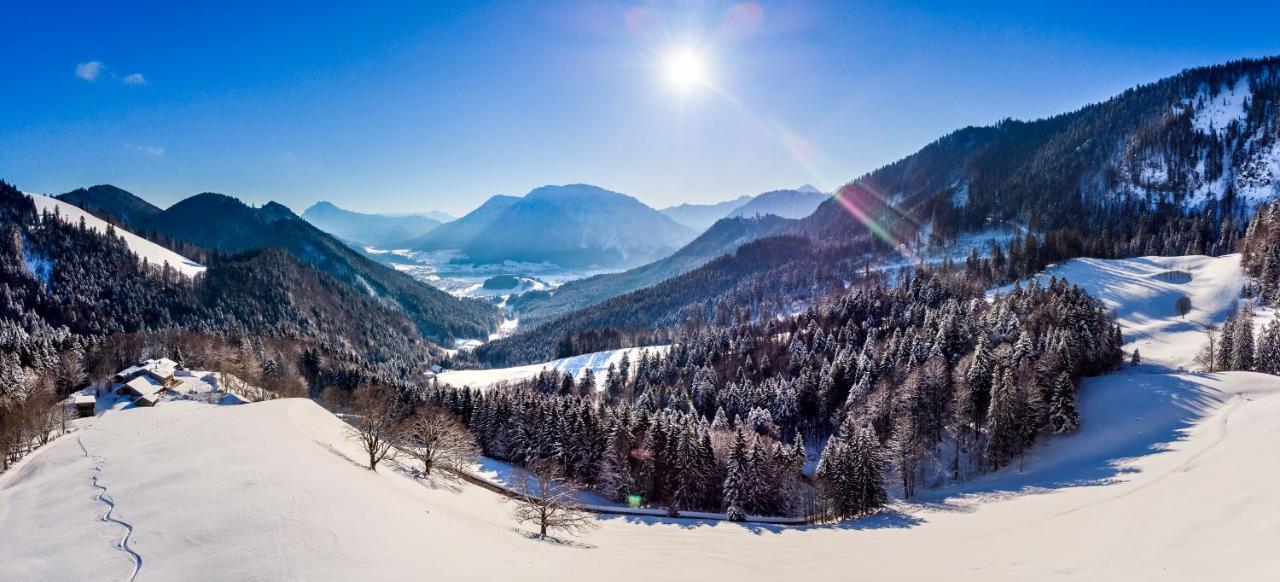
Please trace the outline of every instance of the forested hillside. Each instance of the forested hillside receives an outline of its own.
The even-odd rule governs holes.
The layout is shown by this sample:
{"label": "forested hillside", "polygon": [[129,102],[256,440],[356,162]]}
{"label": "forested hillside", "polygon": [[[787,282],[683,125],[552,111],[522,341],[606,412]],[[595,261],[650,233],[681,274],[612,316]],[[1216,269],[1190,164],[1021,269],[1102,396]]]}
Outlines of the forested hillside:
{"label": "forested hillside", "polygon": [[876,235],[900,242],[925,232],[946,241],[961,231],[974,231],[1005,222],[1022,225],[1038,233],[1068,228],[1086,237],[1128,231],[1136,213],[1172,217],[1211,209],[1217,218],[1243,218],[1248,209],[1280,192],[1280,58],[1268,58],[1188,70],[1176,76],[1132,89],[1106,101],[1073,112],[1035,121],[1006,120],[989,127],[969,127],[949,134],[912,155],[870,173],[843,188],[836,199],[825,203],[798,228],[818,240]]}
{"label": "forested hillside", "polygon": [[[915,261],[921,251],[944,248],[962,235],[1000,226],[1024,231],[1011,245],[974,251],[970,264],[982,255],[993,257],[992,284],[1028,276],[1050,262],[1080,256],[1111,258],[1147,255],[1222,254],[1234,251],[1248,210],[1280,190],[1280,59],[1272,58],[1191,70],[1070,113],[1030,122],[1007,120],[994,126],[959,130],[902,159],[846,185],[808,217],[781,225],[776,231],[810,239],[829,266],[846,259],[864,262]],[[529,321],[555,324],[523,328],[560,338],[561,346],[574,344],[574,335],[614,336],[643,330],[675,321],[658,313],[646,320],[607,315],[609,309],[634,312],[639,308],[620,301],[607,308],[603,301],[636,284],[653,284],[643,275],[662,272],[667,265],[656,263],[623,274],[606,275],[513,301],[512,308],[529,314]],[[485,354],[524,353],[527,357],[498,357],[494,362],[529,362],[552,353],[505,349],[495,346]],[[508,345],[529,341],[518,335],[503,341]],[[617,345],[581,342],[599,350]],[[560,348],[553,355],[571,355]]]}
{"label": "forested hillside", "polygon": [[767,238],[750,243],[699,268],[649,287],[613,298],[594,306],[578,310],[534,326],[518,334],[482,346],[475,351],[481,361],[496,366],[523,364],[595,351],[656,343],[671,335],[666,326],[693,325],[725,325],[784,312],[841,288],[858,270],[858,264],[846,257],[855,256],[844,248],[821,250],[804,238],[784,236]]}
{"label": "forested hillside", "polygon": [[451,343],[454,338],[485,337],[498,323],[499,315],[492,306],[476,301],[459,299],[368,258],[298,217],[281,204],[269,203],[260,208],[253,208],[232,197],[213,193],[203,193],[183,200],[145,221],[140,234],[178,250],[192,247],[197,250],[187,255],[202,257],[213,265],[219,261],[218,253],[231,254],[272,247],[285,250],[299,261],[313,266],[358,292],[404,313],[424,336],[441,343]]}
{"label": "forested hillside", "polygon": [[[1019,288],[990,302],[983,300],[987,264],[948,273],[919,272],[892,289],[877,285],[856,288],[788,319],[692,330],[677,336],[667,357],[642,358],[637,365],[608,370],[601,394],[591,390],[592,383],[549,372],[508,390],[481,392],[441,388],[428,397],[455,410],[476,435],[487,455],[520,463],[552,458],[576,479],[619,501],[637,491],[651,504],[682,510],[726,511],[729,515],[820,513],[839,516],[856,516],[879,506],[885,498],[881,471],[889,471],[906,498],[919,486],[958,481],[1013,463],[1042,435],[1072,432],[1081,421],[1075,404],[1078,379],[1109,370],[1120,361],[1120,331],[1101,304],[1064,280]],[[802,477],[806,444],[825,446],[814,474],[819,494],[815,504]]]}

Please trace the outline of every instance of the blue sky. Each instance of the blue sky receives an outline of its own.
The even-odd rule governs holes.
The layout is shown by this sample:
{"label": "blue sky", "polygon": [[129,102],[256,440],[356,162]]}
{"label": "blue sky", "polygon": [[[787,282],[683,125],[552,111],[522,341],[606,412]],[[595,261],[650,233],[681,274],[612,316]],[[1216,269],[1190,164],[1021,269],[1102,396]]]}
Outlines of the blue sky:
{"label": "blue sky", "polygon": [[[544,183],[588,182],[635,196],[654,206],[713,201],[809,182],[827,190],[905,155],[955,128],[1068,111],[1192,66],[1280,53],[1280,38],[1266,23],[1280,22],[1280,3],[1074,2],[1055,7],[1041,2],[892,3],[888,2],[393,2],[81,2],[10,0],[1,6],[0,177],[28,191],[61,192],[83,185],[114,183],[163,206],[198,192],[217,190],[256,204],[275,199],[299,210],[322,198],[355,210],[401,212],[437,209],[460,215],[495,193],[520,195]],[[689,45],[705,58],[710,89],[677,92],[662,78],[665,55]]]}

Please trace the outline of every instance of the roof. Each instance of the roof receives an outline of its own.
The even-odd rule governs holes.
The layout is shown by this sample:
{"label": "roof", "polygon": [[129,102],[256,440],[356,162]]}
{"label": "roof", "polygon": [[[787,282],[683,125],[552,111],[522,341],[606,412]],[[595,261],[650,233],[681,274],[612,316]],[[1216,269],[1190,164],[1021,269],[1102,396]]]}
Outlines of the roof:
{"label": "roof", "polygon": [[142,396],[148,396],[157,394],[165,387],[149,376],[143,375],[124,383],[130,390]]}
{"label": "roof", "polygon": [[158,395],[154,394],[140,396],[135,402],[135,405],[140,406],[153,406],[157,403],[159,399]]}
{"label": "roof", "polygon": [[76,394],[73,399],[73,403],[78,406],[84,404],[96,404],[96,397],[91,394]]}
{"label": "roof", "polygon": [[178,365],[175,361],[167,358],[160,358],[158,359],[150,359],[144,360],[119,372],[117,376],[126,377],[131,376],[143,372],[162,378],[173,376]]}

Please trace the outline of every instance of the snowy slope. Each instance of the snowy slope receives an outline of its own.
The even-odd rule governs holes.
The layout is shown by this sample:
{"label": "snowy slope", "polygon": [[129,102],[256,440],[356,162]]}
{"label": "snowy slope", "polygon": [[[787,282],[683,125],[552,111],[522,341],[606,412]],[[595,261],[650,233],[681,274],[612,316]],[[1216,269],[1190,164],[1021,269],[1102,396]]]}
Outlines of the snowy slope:
{"label": "snowy slope", "polygon": [[[1240,255],[1232,254],[1221,257],[1193,256],[1169,257],[1146,257],[1119,260],[1075,259],[1047,269],[1038,279],[1044,284],[1050,276],[1063,277],[1114,309],[1125,339],[1124,350],[1129,353],[1138,348],[1144,363],[1165,368],[1169,371],[1194,369],[1194,355],[1205,340],[1204,327],[1209,324],[1220,325],[1235,307],[1247,279],[1240,266]],[[1191,299],[1191,310],[1183,319],[1176,311],[1176,303],[1182,295]],[[999,291],[1008,292],[1008,285]]]}
{"label": "snowy slope", "polygon": [[[1049,440],[1032,451],[1022,472],[1010,469],[894,506],[878,516],[834,526],[796,528],[619,516],[602,518],[599,529],[566,545],[532,540],[516,528],[495,494],[473,486],[433,486],[414,481],[392,465],[375,474],[363,469],[340,421],[309,400],[281,400],[235,407],[169,401],[153,409],[119,409],[76,422],[78,431],[43,448],[0,477],[0,558],[5,578],[26,580],[127,579],[138,562],[116,545],[127,530],[99,518],[107,511],[94,478],[114,505],[112,516],[132,528],[128,545],[142,560],[137,579],[440,580],[920,580],[1264,580],[1280,569],[1280,498],[1273,485],[1279,477],[1280,378],[1251,373],[1171,374],[1158,367],[1140,367],[1085,381],[1080,391],[1083,426],[1073,435]],[[1163,310],[1170,290],[1143,277],[1172,264],[1191,272],[1190,292],[1208,320],[1218,316],[1238,284],[1238,258],[1187,257],[1122,261],[1072,261],[1057,268],[1116,304],[1127,336],[1146,339],[1166,362],[1183,361],[1199,344],[1182,340],[1178,314]]]}
{"label": "snowy slope", "polygon": [[[167,262],[171,267],[187,276],[195,276],[207,268],[164,247],[136,235],[121,228],[115,228],[116,235],[123,237],[127,245],[140,259],[145,258],[150,264],[159,266]],[[75,206],[44,195],[36,194],[28,194],[32,199],[39,214],[45,211],[52,213],[56,210],[63,221],[76,225],[83,218],[87,227],[98,232],[105,232],[108,225],[106,222]]]}
{"label": "snowy slope", "polygon": [[[1193,370],[1197,351],[1204,343],[1204,325],[1220,325],[1235,307],[1246,279],[1237,254],[1219,257],[1194,256],[1125,258],[1121,260],[1102,260],[1098,258],[1077,258],[1049,268],[1038,278],[1042,285],[1051,276],[1063,278],[1085,290],[1114,310],[1124,336],[1126,354],[1138,349],[1146,365],[1162,367],[1166,371]],[[1185,317],[1180,317],[1175,306],[1184,295],[1192,300],[1192,308]],[[1010,287],[999,289],[1005,293]]]}
{"label": "snowy slope", "polygon": [[629,348],[592,353],[549,361],[544,363],[505,368],[477,370],[450,370],[437,375],[440,382],[458,387],[466,386],[479,389],[487,389],[500,382],[511,382],[535,377],[542,370],[553,370],[579,377],[589,369],[595,374],[598,388],[603,386],[606,371],[610,365],[619,365],[624,358],[631,359],[633,366],[642,351],[648,351],[651,355],[664,354],[670,347],[665,345],[639,348]]}
{"label": "snowy slope", "polygon": [[92,485],[94,476],[114,505],[113,516],[133,528],[128,546],[141,558],[139,581],[180,579],[365,580],[590,580],[607,571],[610,580],[946,579],[951,580],[1033,579],[1130,580],[1267,579],[1280,565],[1280,498],[1269,485],[1280,475],[1280,457],[1265,452],[1280,438],[1280,378],[1232,372],[1209,377],[1126,373],[1088,382],[1081,398],[1086,424],[1080,433],[1040,448],[1025,474],[1003,473],[936,499],[900,506],[881,516],[833,527],[788,528],[624,517],[605,518],[599,529],[571,545],[536,542],[517,532],[496,495],[469,485],[454,488],[417,483],[390,466],[374,474],[358,466],[358,452],[343,437],[341,422],[309,400],[280,400],[229,408],[173,401],[151,409],[114,410],[81,422],[81,430],[46,446],[0,479],[0,555],[7,578],[18,580],[127,579],[136,562],[118,547],[124,527],[99,520],[107,508]]}

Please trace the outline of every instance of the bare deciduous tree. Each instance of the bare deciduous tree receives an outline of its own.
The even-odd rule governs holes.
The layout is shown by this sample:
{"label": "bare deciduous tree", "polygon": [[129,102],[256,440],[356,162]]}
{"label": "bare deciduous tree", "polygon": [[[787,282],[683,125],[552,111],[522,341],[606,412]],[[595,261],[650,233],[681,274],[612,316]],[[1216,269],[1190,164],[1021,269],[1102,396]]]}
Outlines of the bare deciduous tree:
{"label": "bare deciduous tree", "polygon": [[1206,372],[1216,372],[1217,336],[1217,327],[1211,324],[1205,326],[1205,332],[1207,341],[1195,358],[1195,362],[1204,368]]}
{"label": "bare deciduous tree", "polygon": [[596,526],[594,515],[583,508],[576,495],[576,491],[563,476],[559,466],[549,460],[534,460],[527,469],[518,469],[516,477],[518,482],[515,496],[506,500],[515,504],[513,515],[519,524],[532,523],[538,525],[540,538],[546,538],[549,530],[560,530],[572,534],[582,534]]}
{"label": "bare deciduous tree", "polygon": [[348,417],[348,429],[349,437],[359,442],[363,450],[368,455],[368,469],[376,471],[377,464],[394,453],[394,446],[401,436],[402,426],[398,421],[393,395],[386,389],[366,384],[355,391],[351,413]]}
{"label": "bare deciduous tree", "polygon": [[443,469],[446,476],[455,475],[477,460],[479,453],[479,449],[474,438],[452,411],[437,405],[427,405],[417,409],[409,421],[405,431],[406,443],[404,450],[423,465],[423,477],[431,475],[433,469]]}

